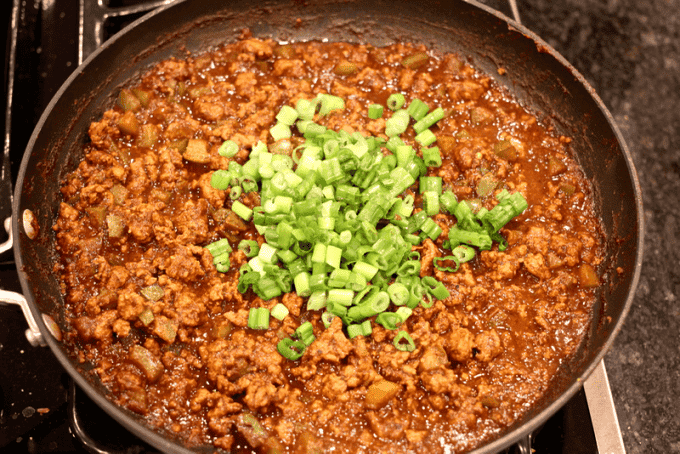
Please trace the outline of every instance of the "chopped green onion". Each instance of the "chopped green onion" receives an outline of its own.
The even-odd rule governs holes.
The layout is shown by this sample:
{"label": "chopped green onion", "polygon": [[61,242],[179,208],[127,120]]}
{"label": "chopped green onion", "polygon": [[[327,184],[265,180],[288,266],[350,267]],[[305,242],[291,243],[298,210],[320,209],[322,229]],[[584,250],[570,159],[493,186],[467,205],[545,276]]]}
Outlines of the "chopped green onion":
{"label": "chopped green onion", "polygon": [[368,113],[368,117],[371,119],[378,119],[382,117],[383,115],[383,111],[384,109],[382,105],[378,104],[372,104],[369,106]]}
{"label": "chopped green onion", "polygon": [[232,204],[232,209],[238,216],[247,221],[251,219],[253,214],[253,210],[249,208],[239,201],[234,201]]}
{"label": "chopped green onion", "polygon": [[259,252],[259,245],[257,241],[251,240],[243,240],[239,242],[238,249],[243,252],[247,257],[251,258],[257,256]]}
{"label": "chopped green onion", "polygon": [[296,111],[298,115],[301,120],[306,120],[308,121],[313,119],[316,108],[316,104],[311,101],[303,99],[299,99],[296,105]]}
{"label": "chopped green onion", "polygon": [[314,291],[310,296],[307,303],[307,310],[313,311],[315,310],[319,310],[326,307],[327,303],[327,295],[325,291]]}
{"label": "chopped green onion", "polygon": [[387,149],[391,151],[391,152],[395,152],[397,147],[405,145],[405,144],[402,139],[397,136],[394,136],[389,139],[385,145]]}
{"label": "chopped green onion", "polygon": [[370,320],[366,320],[360,324],[351,324],[347,326],[348,336],[350,339],[360,335],[365,337],[370,335],[372,332],[372,328],[370,322]]}
{"label": "chopped green onion", "polygon": [[343,99],[339,97],[327,94],[321,94],[316,97],[320,101],[321,105],[319,113],[322,117],[328,115],[331,111],[336,110],[341,110],[345,108],[345,104]]}
{"label": "chopped green onion", "polygon": [[352,303],[355,293],[354,291],[347,289],[332,289],[328,291],[327,304],[339,304],[348,308]]}
{"label": "chopped green onion", "polygon": [[428,129],[426,129],[415,136],[415,140],[423,146],[427,147],[436,141],[436,137],[432,131]]}
{"label": "chopped green onion", "polygon": [[421,281],[427,292],[439,300],[443,300],[449,297],[450,295],[448,291],[444,285],[439,281],[437,281],[434,277],[430,276],[424,276]]}
{"label": "chopped green onion", "polygon": [[438,214],[440,211],[439,193],[432,191],[426,191],[423,193],[424,203],[424,210],[428,216],[432,216]]}
{"label": "chopped green onion", "polygon": [[277,249],[272,247],[268,243],[264,243],[260,249],[257,256],[259,257],[261,261],[267,263],[272,264],[270,263],[275,263],[276,257]]}
{"label": "chopped green onion", "polygon": [[230,172],[223,170],[215,170],[211,176],[211,186],[216,189],[221,190],[226,190],[231,184],[232,179],[232,175]]}
{"label": "chopped green onion", "polygon": [[410,116],[417,122],[421,120],[427,114],[429,109],[428,105],[419,99],[414,99],[409,105],[407,110]]}
{"label": "chopped green onion", "polygon": [[426,166],[431,167],[440,167],[442,164],[442,160],[439,148],[437,147],[432,147],[430,148],[426,148],[422,149],[423,160]]}
{"label": "chopped green onion", "polygon": [[[455,272],[459,269],[460,261],[459,257],[453,256],[439,257],[433,257],[433,264],[436,269],[440,271],[449,272]],[[446,262],[451,261],[456,266],[454,267],[441,266],[439,262]]]}
{"label": "chopped green onion", "polygon": [[409,116],[406,110],[401,109],[396,111],[385,123],[385,133],[388,137],[392,137],[397,136],[405,132],[408,126],[409,122]]}
{"label": "chopped green onion", "polygon": [[337,317],[337,316],[329,312],[325,312],[321,315],[321,319],[325,327],[328,328],[331,324],[333,319]]}
{"label": "chopped green onion", "polygon": [[397,350],[411,352],[415,350],[415,344],[412,338],[407,332],[403,331],[399,331],[393,340],[393,344]]}
{"label": "chopped green onion", "polygon": [[442,229],[433,219],[428,217],[425,220],[421,227],[422,232],[428,236],[433,242],[440,236],[443,231]]}
{"label": "chopped green onion", "polygon": [[298,327],[295,332],[295,336],[303,342],[307,346],[311,345],[314,341],[315,337],[313,333],[313,327],[311,322],[307,321]]}
{"label": "chopped green onion", "polygon": [[405,103],[405,98],[403,94],[397,93],[392,93],[388,98],[386,103],[388,108],[393,111],[395,111],[402,108]]}
{"label": "chopped green onion", "polygon": [[213,257],[221,256],[222,254],[232,252],[232,249],[228,239],[224,238],[210,244],[204,247],[211,253]]}
{"label": "chopped green onion", "polygon": [[400,323],[404,323],[412,314],[413,310],[407,307],[399,307],[395,312],[395,314],[399,317],[400,321]]}
{"label": "chopped green onion", "polygon": [[[428,105],[415,98],[406,110],[403,95],[392,95],[387,106],[394,111],[385,122],[385,134],[391,138],[367,137],[358,132],[335,131],[313,121],[317,106],[321,117],[346,106],[342,98],[322,93],[312,101],[299,100],[295,109],[284,105],[276,116],[277,123],[270,131],[275,140],[285,142],[285,154],[271,153],[263,142],[257,142],[243,166],[231,160],[228,171],[216,170],[211,178],[220,190],[230,190],[230,197],[239,198],[244,191],[260,190],[260,206],[251,209],[238,200],[231,201],[232,211],[243,220],[252,220],[265,241],[261,247],[253,240],[243,240],[238,246],[250,259],[241,269],[238,290],[244,292],[251,288],[261,298],[267,300],[294,289],[300,296],[308,297],[307,311],[327,309],[322,316],[323,325],[329,326],[333,317],[340,317],[345,325],[357,325],[351,331],[365,335],[371,332],[370,317],[389,329],[396,329],[418,305],[432,307],[434,298],[448,298],[446,287],[430,275],[420,279],[420,256],[410,251],[425,238],[438,239],[443,230],[431,217],[443,210],[456,216],[458,224],[450,228],[446,245],[454,249],[451,256],[433,259],[437,270],[451,270],[474,250],[467,245],[489,249],[493,240],[499,242],[499,250],[508,245],[497,230],[526,206],[526,201],[505,191],[498,194],[498,204],[491,210],[472,210],[470,201],[459,204],[450,189],[443,193],[441,177],[426,176],[429,167],[441,167],[442,157],[438,147],[427,148],[437,139],[430,128],[445,116],[443,109],[437,108],[428,113]],[[400,137],[408,128],[412,117],[417,140],[421,145],[422,158]],[[217,269],[229,270],[229,249],[212,256]],[[292,151],[290,127],[295,124],[304,138],[304,143]],[[418,180],[424,208],[414,215],[414,183]],[[290,340],[281,345],[296,357],[303,355],[304,347],[296,349]],[[383,106],[369,105],[369,116],[375,120],[384,114]],[[391,303],[398,307],[396,312],[385,312]],[[281,317],[283,310],[277,303],[275,315]],[[393,152],[384,156],[382,146]],[[306,334],[297,335],[304,342]]]}
{"label": "chopped green onion", "polygon": [[446,190],[440,197],[440,203],[450,214],[454,214],[454,211],[458,203],[457,199],[455,195],[451,190]]}
{"label": "chopped green onion", "polygon": [[232,140],[227,140],[221,144],[218,150],[218,155],[225,157],[230,158],[234,156],[238,153],[239,149],[238,145]]}
{"label": "chopped green onion", "polygon": [[412,126],[416,134],[420,134],[431,127],[433,125],[440,120],[444,118],[445,114],[444,110],[440,107],[437,108],[418,121]]}
{"label": "chopped green onion", "polygon": [[463,230],[454,225],[449,231],[449,240],[452,247],[454,247],[462,243],[477,247],[482,250],[487,250],[491,249],[492,243],[492,239],[486,231],[475,231]]}
{"label": "chopped green onion", "polygon": [[229,255],[229,253],[224,253],[213,258],[213,263],[217,271],[222,273],[226,272],[230,269],[231,265]]}
{"label": "chopped green onion", "polygon": [[276,119],[278,122],[288,126],[292,126],[298,118],[299,114],[295,109],[287,105],[284,105],[279,112],[276,117]]}
{"label": "chopped green onion", "polygon": [[296,292],[299,296],[304,297],[310,296],[312,292],[310,285],[310,273],[304,271],[294,276],[293,280],[295,287]]}
{"label": "chopped green onion", "polygon": [[406,286],[400,283],[396,282],[388,286],[387,291],[388,294],[392,303],[397,306],[402,306],[406,304],[409,300],[409,292]]}
{"label": "chopped green onion", "polygon": [[272,309],[270,315],[280,321],[282,321],[286,318],[289,313],[289,311],[287,307],[281,303],[277,303]]}
{"label": "chopped green onion", "polygon": [[277,349],[279,353],[287,359],[295,361],[299,359],[303,356],[306,346],[303,341],[295,341],[289,338],[283,338],[277,345]]}
{"label": "chopped green onion", "polygon": [[380,291],[369,296],[366,300],[366,302],[360,302],[358,306],[354,306],[348,309],[347,315],[350,319],[358,321],[371,317],[385,311],[388,307],[390,303],[390,299],[387,292]]}
{"label": "chopped green onion", "polygon": [[384,312],[379,314],[376,319],[376,323],[381,325],[385,328],[389,330],[393,330],[397,329],[397,325],[401,323],[401,319],[396,313],[392,312]]}
{"label": "chopped green onion", "polygon": [[358,336],[363,335],[362,329],[360,324],[351,324],[347,326],[347,330],[348,336],[351,339]]}
{"label": "chopped green onion", "polygon": [[287,139],[291,137],[291,133],[290,126],[280,122],[271,128],[270,129],[270,133],[276,142],[277,141],[283,139]]}
{"label": "chopped green onion", "polygon": [[378,270],[378,268],[368,263],[361,261],[354,263],[353,271],[362,275],[369,281],[374,277]]}
{"label": "chopped green onion", "polygon": [[469,261],[473,259],[475,255],[475,251],[472,247],[465,245],[460,245],[452,249],[453,255],[458,259],[460,263],[464,263]]}
{"label": "chopped green onion", "polygon": [[329,265],[334,268],[339,268],[342,255],[342,249],[332,245],[328,245],[326,249],[326,253],[325,262]]}
{"label": "chopped green onion", "polygon": [[235,200],[239,198],[242,194],[242,190],[243,191],[241,186],[235,186],[230,189],[229,196],[231,200]]}
{"label": "chopped green onion", "polygon": [[260,307],[261,308],[250,308],[249,313],[247,326],[252,329],[257,329],[261,330],[269,328],[269,317],[270,313],[268,309]]}

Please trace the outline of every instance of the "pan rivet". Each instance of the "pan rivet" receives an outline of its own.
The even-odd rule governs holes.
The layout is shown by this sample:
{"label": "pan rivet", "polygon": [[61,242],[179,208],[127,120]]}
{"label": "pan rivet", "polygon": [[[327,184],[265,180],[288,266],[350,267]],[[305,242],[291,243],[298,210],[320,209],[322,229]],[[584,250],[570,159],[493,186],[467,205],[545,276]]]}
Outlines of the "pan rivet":
{"label": "pan rivet", "polygon": [[62,341],[62,333],[60,328],[56,322],[51,316],[46,314],[42,314],[43,321],[48,330],[57,341]]}
{"label": "pan rivet", "polygon": [[29,238],[33,240],[33,239],[37,238],[39,232],[39,228],[36,217],[31,210],[27,209],[23,213],[23,227],[26,234]]}

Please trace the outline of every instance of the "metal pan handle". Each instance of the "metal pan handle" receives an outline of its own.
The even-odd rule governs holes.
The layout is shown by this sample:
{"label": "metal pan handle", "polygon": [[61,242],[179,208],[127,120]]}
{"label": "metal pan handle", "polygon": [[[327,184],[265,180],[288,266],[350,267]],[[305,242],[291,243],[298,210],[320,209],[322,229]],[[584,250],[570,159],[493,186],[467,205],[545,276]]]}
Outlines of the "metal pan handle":
{"label": "metal pan handle", "polygon": [[[0,304],[12,304],[20,306],[29,327],[25,332],[26,337],[30,344],[35,347],[40,346],[46,346],[47,344],[39,327],[31,312],[27,301],[22,294],[10,291],[0,290]],[[49,327],[49,322],[45,324]]]}
{"label": "metal pan handle", "polygon": [[592,422],[599,454],[625,454],[625,449],[619,424],[603,359],[584,383],[584,389]]}
{"label": "metal pan handle", "polygon": [[[47,343],[29,307],[28,301],[22,294],[15,292],[0,289],[0,305],[5,304],[12,304],[20,307],[27,322],[29,328],[25,330],[25,335],[30,344],[35,347],[40,346],[46,346]],[[52,336],[59,341],[63,338],[59,327],[51,316],[46,314],[42,314],[43,322]],[[13,246],[13,241],[11,225],[11,218],[6,218],[4,222],[4,227],[10,237],[4,242],[0,244],[0,256],[5,253],[11,250]]]}

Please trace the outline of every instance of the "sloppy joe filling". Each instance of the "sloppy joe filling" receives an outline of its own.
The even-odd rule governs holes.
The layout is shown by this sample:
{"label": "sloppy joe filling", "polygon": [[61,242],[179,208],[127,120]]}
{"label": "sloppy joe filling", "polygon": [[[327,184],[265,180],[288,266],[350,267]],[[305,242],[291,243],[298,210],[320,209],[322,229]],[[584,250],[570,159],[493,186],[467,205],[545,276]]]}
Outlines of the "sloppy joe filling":
{"label": "sloppy joe filling", "polygon": [[[588,185],[570,151],[570,139],[555,134],[485,75],[471,68],[462,57],[404,43],[378,48],[366,45],[316,42],[285,44],[245,36],[240,41],[200,55],[160,62],[120,93],[119,103],[90,125],[84,159],[62,185],[63,200],[54,227],[60,261],[54,266],[61,276],[66,305],[65,344],[78,359],[94,365],[91,372],[109,391],[111,401],[141,415],[150,427],[175,435],[189,447],[208,446],[231,452],[465,452],[502,434],[544,394],[561,365],[579,345],[589,324],[598,280],[595,271],[603,255],[603,241]],[[529,207],[499,230],[505,244],[482,249],[455,271],[437,265],[435,258],[451,256],[447,235],[460,221],[443,207],[431,216],[442,233],[433,238],[424,235],[410,247],[420,258],[419,278],[430,276],[443,284],[447,294],[413,306],[411,315],[390,330],[369,316],[370,334],[351,332],[340,317],[322,318],[325,309],[309,309],[308,298],[291,290],[265,300],[250,288],[239,292],[239,276],[252,270],[242,240],[266,244],[261,228],[237,213],[261,207],[261,182],[255,187],[217,189],[210,183],[215,172],[246,163],[253,149],[263,145],[274,153],[289,154],[306,140],[293,124],[290,137],[275,139],[270,131],[281,109],[328,93],[343,100],[343,108],[314,113],[314,122],[330,130],[377,138],[383,157],[394,153],[387,148],[386,123],[397,110],[391,95],[400,94],[407,106],[415,99],[444,110],[444,117],[429,128],[437,141],[422,147],[410,126],[400,137],[422,159],[425,147],[439,147],[442,164],[427,166],[423,176],[440,177],[443,188],[475,211],[494,209],[500,193],[520,193]],[[296,339],[296,330],[309,321],[314,338],[298,359],[285,358],[276,348],[283,339]],[[247,324],[252,308],[275,309],[266,329],[254,329]],[[224,238],[232,246],[220,272],[208,245]],[[417,180],[406,192],[415,198],[414,215],[427,208]],[[237,144],[232,153],[219,153],[225,140]],[[367,283],[385,288],[398,279],[395,274],[382,283]]]}

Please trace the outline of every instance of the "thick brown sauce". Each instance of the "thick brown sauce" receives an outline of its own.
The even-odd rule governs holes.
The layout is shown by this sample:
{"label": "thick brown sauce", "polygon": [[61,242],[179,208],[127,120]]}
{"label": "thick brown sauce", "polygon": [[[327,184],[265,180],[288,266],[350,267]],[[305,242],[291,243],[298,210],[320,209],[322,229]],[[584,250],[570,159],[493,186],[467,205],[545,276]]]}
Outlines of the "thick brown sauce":
{"label": "thick brown sauce", "polygon": [[[404,68],[402,58],[426,49],[401,44],[383,48],[312,42],[285,46],[247,39],[202,56],[162,63],[144,75],[137,87],[150,94],[148,106],[133,111],[139,124],[157,124],[158,137],[152,147],[140,146],[140,133],[125,134],[117,125],[124,111],[118,106],[92,125],[85,160],[62,187],[64,202],[55,226],[62,261],[56,266],[62,276],[71,331],[67,332],[65,342],[77,356],[96,365],[94,371],[111,391],[111,400],[145,415],[150,426],[178,433],[191,446],[209,444],[234,451],[291,452],[444,452],[465,452],[496,436],[525,413],[546,390],[554,373],[581,341],[590,319],[594,290],[583,284],[583,268],[596,267],[602,256],[600,225],[594,214],[588,185],[568,149],[569,139],[552,135],[490,80],[451,55],[430,54],[427,63],[417,69]],[[259,140],[272,142],[268,132],[280,107],[325,92],[344,97],[347,109],[316,121],[336,130],[344,126],[375,135],[382,131],[381,120],[369,121],[365,112],[370,102],[382,103],[395,91],[445,109],[448,115],[434,129],[444,156],[441,168],[430,168],[429,175],[439,175],[461,200],[477,198],[476,184],[488,172],[508,190],[522,192],[530,207],[501,231],[511,244],[506,252],[484,251],[454,274],[431,271],[432,255],[448,255],[440,246],[455,218],[441,215],[435,219],[446,229],[438,241],[420,246],[424,269],[446,283],[452,296],[428,309],[418,308],[404,326],[418,345],[414,352],[397,352],[392,346],[393,333],[375,325],[373,336],[346,341],[350,352],[333,361],[323,354],[345,348],[324,341],[320,312],[308,313],[299,297],[285,297],[263,302],[250,291],[242,297],[234,289],[243,255],[232,254],[232,271],[217,274],[202,247],[221,237],[259,239],[251,225],[245,232],[231,229],[215,219],[218,208],[230,208],[230,198],[206,190],[205,176],[229,163],[216,152],[223,139],[234,139],[246,150]],[[284,361],[275,350],[275,344],[306,320],[312,321],[317,340],[300,361]],[[270,307],[281,300],[292,312],[283,324],[273,319],[268,332],[245,329],[246,310],[252,305]],[[377,410],[364,408],[366,388],[382,378],[401,384],[401,393]],[[177,142],[187,138],[208,140],[211,159],[206,165],[183,160]],[[129,358],[132,345],[143,345],[163,366],[163,375],[152,380]],[[108,226],[86,209],[93,206],[121,216],[126,226],[121,238],[109,238]],[[513,163],[494,155],[494,144],[510,139],[520,155]],[[163,339],[153,327],[159,319],[174,321],[178,329],[173,339]],[[141,289],[156,283],[166,290],[162,299],[153,303],[140,296]],[[341,61],[354,62],[359,70],[351,75],[334,75],[333,68]],[[143,309],[151,309],[157,320],[146,326],[138,319]],[[128,189],[124,201],[115,202],[111,189],[118,185]],[[433,367],[427,354],[444,350],[449,354]],[[497,202],[493,194],[478,201],[490,210]],[[263,429],[254,432],[247,418],[256,418]],[[254,207],[258,200],[241,196],[243,202]],[[414,135],[409,127],[404,139],[412,144]],[[234,159],[244,163],[248,152],[240,152]],[[316,352],[314,345],[335,347]]]}

